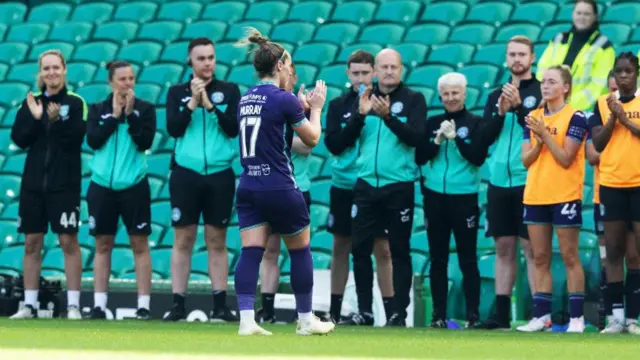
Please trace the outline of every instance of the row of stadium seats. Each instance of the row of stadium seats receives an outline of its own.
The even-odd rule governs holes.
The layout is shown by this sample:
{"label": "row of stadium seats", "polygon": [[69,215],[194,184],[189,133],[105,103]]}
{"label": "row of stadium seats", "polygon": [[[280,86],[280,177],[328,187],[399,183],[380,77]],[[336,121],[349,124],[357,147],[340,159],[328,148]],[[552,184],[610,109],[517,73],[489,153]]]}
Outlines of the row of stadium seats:
{"label": "row of stadium seats", "polygon": [[[563,0],[551,1],[547,0],[533,1],[515,5],[516,1],[487,1],[472,5],[469,1],[439,1],[424,5],[425,1],[413,0],[404,0],[383,2],[362,0],[345,2],[337,4],[331,1],[306,1],[293,4],[286,1],[261,1],[248,4],[241,1],[225,1],[207,4],[197,1],[169,1],[126,1],[120,4],[112,4],[107,1],[76,5],[56,2],[33,7],[28,13],[25,5],[17,3],[9,3],[0,7],[2,24],[12,24],[24,22],[51,24],[67,21],[87,21],[99,24],[111,20],[146,23],[155,20],[184,22],[189,23],[198,19],[217,20],[232,24],[242,20],[252,20],[263,21],[268,18],[271,23],[278,23],[284,21],[303,21],[311,23],[323,23],[329,21],[341,21],[359,24],[370,22],[389,22],[401,24],[410,24],[424,22],[438,22],[453,24],[463,21],[476,21],[494,24],[512,21],[520,21],[545,24],[554,21],[570,22],[572,18],[573,2]],[[600,17],[605,22],[614,22],[635,25],[640,21],[637,2],[628,0],[623,2],[609,5],[610,1],[600,2]]]}

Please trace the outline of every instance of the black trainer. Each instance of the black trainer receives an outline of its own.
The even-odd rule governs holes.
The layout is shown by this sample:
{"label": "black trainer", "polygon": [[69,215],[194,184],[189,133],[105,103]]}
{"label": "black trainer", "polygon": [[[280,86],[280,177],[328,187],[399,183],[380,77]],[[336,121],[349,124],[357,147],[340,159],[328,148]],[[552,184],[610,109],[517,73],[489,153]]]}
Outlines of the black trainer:
{"label": "black trainer", "polygon": [[353,325],[374,326],[374,319],[373,314],[367,312],[359,313],[354,312],[349,315],[344,319],[339,322],[339,325]]}
{"label": "black trainer", "polygon": [[210,312],[210,322],[220,323],[223,322],[238,322],[239,320],[238,316],[228,308],[226,306],[225,308],[214,310]]}
{"label": "black trainer", "polygon": [[406,317],[398,313],[393,313],[389,319],[387,320],[386,327],[406,327]]}
{"label": "black trainer", "polygon": [[163,317],[163,321],[172,322],[174,322],[186,319],[186,313],[185,308],[177,304],[174,304],[170,309],[168,313]]}
{"label": "black trainer", "polygon": [[136,312],[136,319],[139,320],[151,320],[151,314],[149,310],[144,308],[139,308]]}
{"label": "black trainer", "polygon": [[99,307],[95,306],[97,307],[92,308],[89,314],[88,318],[94,320],[102,320],[106,319],[106,312]]}

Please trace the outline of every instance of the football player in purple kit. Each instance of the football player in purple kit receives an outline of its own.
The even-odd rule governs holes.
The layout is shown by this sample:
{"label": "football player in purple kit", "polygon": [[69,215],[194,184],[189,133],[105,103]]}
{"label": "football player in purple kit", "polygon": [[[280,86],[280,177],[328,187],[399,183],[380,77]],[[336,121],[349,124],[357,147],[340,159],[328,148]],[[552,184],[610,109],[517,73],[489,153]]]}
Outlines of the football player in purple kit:
{"label": "football player in purple kit", "polygon": [[243,248],[235,272],[235,286],[240,314],[239,335],[272,335],[256,323],[254,308],[259,269],[268,236],[272,232],[281,234],[289,251],[291,263],[291,284],[296,300],[296,308],[299,318],[296,333],[300,335],[328,334],[336,326],[331,322],[323,322],[312,314],[313,266],[310,248],[309,212],[302,194],[294,178],[291,157],[291,142],[285,138],[286,127],[291,127],[307,146],[313,147],[318,143],[321,132],[321,113],[326,97],[326,87],[323,81],[318,81],[308,100],[310,107],[310,120],[307,119],[300,103],[295,95],[283,89],[291,74],[291,56],[283,47],[270,41],[254,28],[249,28],[247,37],[239,41],[238,46],[257,45],[253,61],[260,82],[249,90],[241,99],[238,109],[240,156],[243,169],[236,194],[236,205]]}

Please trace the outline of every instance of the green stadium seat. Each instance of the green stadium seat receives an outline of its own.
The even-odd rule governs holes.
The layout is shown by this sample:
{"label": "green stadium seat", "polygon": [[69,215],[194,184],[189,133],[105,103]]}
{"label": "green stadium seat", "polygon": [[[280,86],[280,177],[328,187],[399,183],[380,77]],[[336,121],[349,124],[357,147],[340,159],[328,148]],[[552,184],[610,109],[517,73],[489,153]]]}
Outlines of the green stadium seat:
{"label": "green stadium seat", "polygon": [[63,42],[48,42],[32,46],[28,58],[29,61],[38,61],[40,54],[46,51],[51,50],[57,50],[61,51],[64,57],[68,59],[72,53],[74,49],[74,45],[69,43]]}
{"label": "green stadium seat", "polygon": [[403,42],[410,42],[428,45],[439,44],[445,43],[450,34],[450,27],[444,24],[432,23],[413,26],[408,30]]}
{"label": "green stadium seat", "polygon": [[640,4],[636,2],[622,2],[624,3],[614,4],[608,6],[601,21],[607,22],[618,23],[622,23],[630,25],[635,26],[640,23]]}
{"label": "green stadium seat", "polygon": [[549,24],[544,27],[539,37],[538,41],[544,42],[548,42],[554,40],[555,36],[561,33],[566,31],[571,28],[571,23],[557,23],[555,24]]}
{"label": "green stadium seat", "polygon": [[312,204],[311,207],[310,216],[312,228],[311,230],[313,234],[320,229],[326,228],[330,211],[329,207],[325,205],[316,204]]}
{"label": "green stadium seat", "polygon": [[332,23],[328,24],[325,24],[318,27],[314,37],[315,42],[316,41],[330,42],[338,44],[349,44],[356,40],[360,27],[354,24],[346,23]]}
{"label": "green stadium seat", "polygon": [[203,19],[211,19],[223,21],[230,23],[234,23],[241,19],[247,7],[247,6],[244,2],[234,1],[223,1],[211,4],[206,7],[201,17]]}
{"label": "green stadium seat", "polygon": [[[20,83],[12,83],[7,81],[0,83],[0,105],[10,106],[12,107],[21,104],[30,88],[30,86]],[[35,79],[35,73],[34,76]]]}
{"label": "green stadium seat", "polygon": [[432,46],[431,51],[427,59],[428,63],[441,63],[459,67],[464,64],[470,61],[475,50],[475,46],[467,44],[446,44],[444,45],[436,45]]}
{"label": "green stadium seat", "polygon": [[12,81],[18,81],[29,84],[35,84],[36,75],[39,71],[39,67],[37,62],[32,62],[30,63],[26,63],[14,65],[6,76],[6,79]]}
{"label": "green stadium seat", "polygon": [[288,3],[281,1],[265,1],[263,2],[251,3],[247,11],[244,16],[244,20],[259,20],[270,19],[274,24],[279,22],[286,18],[290,6]]}
{"label": "green stadium seat", "polygon": [[515,7],[514,11],[510,17],[510,21],[521,21],[538,23],[542,24],[547,23],[553,20],[555,14],[558,9],[558,5],[544,1],[536,1],[529,3],[521,4]]}
{"label": "green stadium seat", "polygon": [[405,31],[405,27],[397,24],[378,24],[367,26],[362,32],[359,38],[359,42],[367,42],[383,44],[392,44],[399,43],[401,40]]}
{"label": "green stadium seat", "polygon": [[315,65],[321,67],[332,63],[338,52],[338,47],[332,44],[314,43],[310,43],[299,46],[293,54],[293,59],[295,63],[306,63]]}
{"label": "green stadium seat", "polygon": [[203,4],[191,1],[177,1],[173,2],[164,2],[161,6],[156,18],[159,20],[171,20],[190,23],[193,19],[197,19],[203,7]]}
{"label": "green stadium seat", "polygon": [[267,22],[263,21],[241,21],[243,22],[231,23],[228,31],[225,36],[225,40],[231,41],[235,42],[245,36],[245,27],[253,27],[260,31],[264,35],[270,34],[272,25]]}
{"label": "green stadium seat", "polygon": [[188,50],[188,44],[187,40],[182,42],[174,42],[165,46],[162,52],[159,60],[163,62],[176,62],[181,64],[185,64],[188,56],[187,48]]}
{"label": "green stadium seat", "polygon": [[234,65],[243,63],[247,57],[247,52],[248,48],[240,48],[233,45],[235,44],[230,42],[228,43],[220,43],[216,44],[216,57],[217,61],[225,64]]}
{"label": "green stadium seat", "polygon": [[22,273],[23,260],[24,250],[23,246],[4,247],[0,252],[0,267],[8,269],[12,269]]}
{"label": "green stadium seat", "polygon": [[412,0],[397,0],[399,1],[385,2],[381,3],[376,12],[374,18],[375,21],[385,21],[410,24],[415,21],[420,11],[421,6],[420,2]]}
{"label": "green stadium seat", "polygon": [[[21,3],[15,2],[7,2],[9,3],[0,4],[0,24],[12,25],[22,23],[28,10],[26,5]],[[0,39],[2,39],[1,35]]]}
{"label": "green stadium seat", "polygon": [[490,44],[485,46],[479,47],[474,55],[473,59],[473,63],[483,63],[490,64],[498,66],[502,66],[506,61],[506,42],[501,44]]}
{"label": "green stadium seat", "polygon": [[76,93],[77,93],[89,104],[103,101],[110,94],[112,90],[110,86],[105,84],[90,84],[76,89]]}
{"label": "green stadium seat", "polygon": [[60,22],[64,22],[68,17],[72,10],[72,6],[68,4],[60,3],[50,3],[46,4],[40,5],[31,8],[26,22],[37,23],[43,23],[52,24]]}
{"label": "green stadium seat", "polygon": [[443,2],[439,2],[431,4],[428,4],[420,19],[421,22],[441,22],[452,25],[462,21],[468,10],[468,4],[458,1],[447,1]]}
{"label": "green stadium seat", "polygon": [[50,41],[62,41],[80,43],[87,41],[89,39],[91,32],[93,28],[93,24],[88,22],[76,21],[72,21],[56,25],[49,34],[48,39]]}
{"label": "green stadium seat", "polygon": [[318,68],[313,65],[297,64],[296,67],[296,71],[298,78],[298,85],[306,84],[307,88],[311,87],[314,83],[318,72]]}
{"label": "green stadium seat", "polygon": [[50,29],[50,26],[46,24],[24,23],[22,24],[18,24],[11,26],[6,38],[4,41],[13,42],[22,42],[26,43],[35,44],[40,42],[46,39],[46,36]]}
{"label": "green stadium seat", "polygon": [[137,83],[135,86],[135,95],[139,98],[145,100],[154,104],[158,101],[162,88],[160,85],[154,84],[147,84]]}
{"label": "green stadium seat", "polygon": [[402,58],[403,63],[408,64],[412,67],[414,67],[424,62],[426,58],[426,55],[429,49],[428,46],[422,44],[406,43],[396,45],[392,47],[399,52]]}
{"label": "green stadium seat", "polygon": [[310,191],[311,193],[311,197],[313,202],[319,204],[323,204],[329,207],[329,197],[331,185],[331,180],[319,180],[312,183]]}
{"label": "green stadium seat", "polygon": [[477,21],[494,24],[497,23],[502,23],[508,20],[514,5],[502,2],[487,2],[474,5],[470,10],[465,19],[468,21]]}
{"label": "green stadium seat", "polygon": [[485,65],[480,64],[476,65],[470,65],[460,69],[460,72],[467,77],[468,85],[473,87],[480,88],[487,88],[492,87],[495,82],[496,82],[499,71],[498,67],[491,65]]}
{"label": "green stadium seat", "polygon": [[93,41],[77,47],[71,58],[74,61],[84,61],[96,64],[100,64],[104,62],[110,61],[115,58],[115,56],[119,49],[118,45],[108,42]]}
{"label": "green stadium seat", "polygon": [[127,247],[113,247],[112,254],[111,273],[117,276],[124,273],[129,269],[133,268],[134,264],[134,257],[131,248]]}
{"label": "green stadium seat", "polygon": [[406,82],[407,85],[412,85],[425,86],[436,89],[437,84],[437,80],[443,75],[454,70],[451,66],[445,65],[426,65],[414,69],[410,74]]}
{"label": "green stadium seat", "polygon": [[255,85],[258,80],[254,70],[253,65],[242,65],[233,67],[226,80],[232,82],[239,84],[241,84],[249,87]]}
{"label": "green stadium seat", "polygon": [[138,28],[138,24],[130,21],[118,21],[114,22],[110,22],[97,25],[96,29],[92,37],[93,40],[109,40],[118,43],[122,43],[130,41],[135,38]]}
{"label": "green stadium seat", "polygon": [[475,23],[473,24],[460,24],[454,27],[448,39],[449,42],[453,42],[474,44],[489,44],[493,38],[496,29],[492,25],[479,23]]}
{"label": "green stadium seat", "polygon": [[167,43],[167,44],[179,38],[182,31],[183,26],[181,23],[174,21],[159,21],[142,24],[139,32],[136,37],[137,40],[151,40],[159,42]]}
{"label": "green stadium seat", "polygon": [[330,2],[322,1],[306,1],[295,4],[292,8],[287,18],[288,20],[305,21],[311,23],[322,23],[329,18],[333,6]]}
{"label": "green stadium seat", "polygon": [[190,40],[194,38],[201,37],[207,37],[216,42],[222,39],[227,28],[227,24],[220,21],[205,20],[187,24],[184,30],[180,36],[181,39]]}
{"label": "green stadium seat", "polygon": [[340,88],[344,88],[349,82],[346,72],[346,65],[342,64],[324,67],[322,68],[317,78],[326,82],[326,84]]}
{"label": "green stadium seat", "polygon": [[114,20],[123,21],[132,21],[136,22],[145,23],[153,19],[159,4],[147,1],[135,1],[133,2],[129,2],[118,5],[113,18]]}
{"label": "green stadium seat", "polygon": [[164,86],[176,84],[180,81],[183,72],[183,68],[181,65],[173,64],[155,64],[144,68],[138,79],[139,82],[144,82],[153,83]]}
{"label": "green stadium seat", "polygon": [[147,65],[157,60],[162,50],[162,45],[152,42],[146,42],[142,41],[140,42],[130,43],[121,47],[118,53],[117,58],[121,60],[125,60],[134,63]]}
{"label": "green stadium seat", "polygon": [[495,39],[496,42],[506,42],[512,37],[518,35],[523,35],[527,37],[535,43],[541,33],[541,29],[538,25],[522,23],[518,24],[512,24],[504,26],[499,29]]}
{"label": "green stadium seat", "polygon": [[114,9],[114,5],[106,3],[87,3],[83,4],[80,4],[76,6],[69,20],[76,21],[88,21],[94,23],[100,23],[106,21],[110,19],[113,13]]}
{"label": "green stadium seat", "polygon": [[82,86],[89,83],[93,77],[96,71],[97,67],[96,65],[88,63],[77,62],[73,62],[68,64],[67,69],[67,81],[74,85],[78,85]]}
{"label": "green stadium seat", "polygon": [[344,21],[356,24],[363,24],[372,20],[376,7],[375,2],[365,1],[351,1],[340,4],[336,7],[330,20],[337,21]]}
{"label": "green stadium seat", "polygon": [[27,53],[29,49],[29,45],[21,42],[2,42],[0,45],[0,62],[11,64],[19,63],[23,61],[26,57]]}
{"label": "green stadium seat", "polygon": [[600,25],[600,31],[608,38],[611,43],[616,44],[621,44],[625,43],[630,36],[631,32],[631,27],[625,24],[607,23]]}
{"label": "green stadium seat", "polygon": [[274,41],[279,42],[286,42],[299,45],[310,41],[315,30],[315,26],[309,23],[301,22],[291,22],[287,23],[276,25],[269,37]]}

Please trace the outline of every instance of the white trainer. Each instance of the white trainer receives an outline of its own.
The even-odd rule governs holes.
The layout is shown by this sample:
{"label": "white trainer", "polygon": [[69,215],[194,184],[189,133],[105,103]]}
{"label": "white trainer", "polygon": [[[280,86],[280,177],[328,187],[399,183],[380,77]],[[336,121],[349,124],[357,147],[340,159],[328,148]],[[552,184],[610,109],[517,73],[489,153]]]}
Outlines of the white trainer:
{"label": "white trainer", "polygon": [[605,329],[604,329],[599,333],[604,334],[619,334],[625,332],[625,325],[619,320],[613,317],[608,317],[608,323]]}
{"label": "white trainer", "polygon": [[72,320],[80,320],[82,319],[82,315],[78,307],[74,306],[71,306],[67,308],[67,319]]}
{"label": "white trainer", "polygon": [[332,322],[324,322],[320,320],[317,316],[313,315],[309,318],[303,320],[299,318],[296,330],[296,334],[304,336],[315,335],[325,335],[331,333],[335,328],[335,324]]}
{"label": "white trainer", "polygon": [[244,336],[257,335],[263,335],[268,336],[272,335],[272,333],[264,329],[258,325],[255,321],[253,322],[243,322],[241,321],[239,326],[238,335]]}
{"label": "white trainer", "polygon": [[545,331],[551,328],[550,315],[545,315],[539,318],[534,318],[527,324],[516,328],[517,331],[526,332],[536,332]]}
{"label": "white trainer", "polygon": [[569,333],[584,333],[585,329],[585,325],[584,318],[583,316],[579,318],[571,318],[570,321],[568,328],[566,332]]}
{"label": "white trainer", "polygon": [[636,335],[640,335],[640,324],[639,326],[637,322],[633,322],[629,324],[628,323],[626,331],[631,334]]}
{"label": "white trainer", "polygon": [[32,319],[37,317],[36,310],[32,307],[28,305],[20,309],[13,315],[9,318],[12,319]]}

